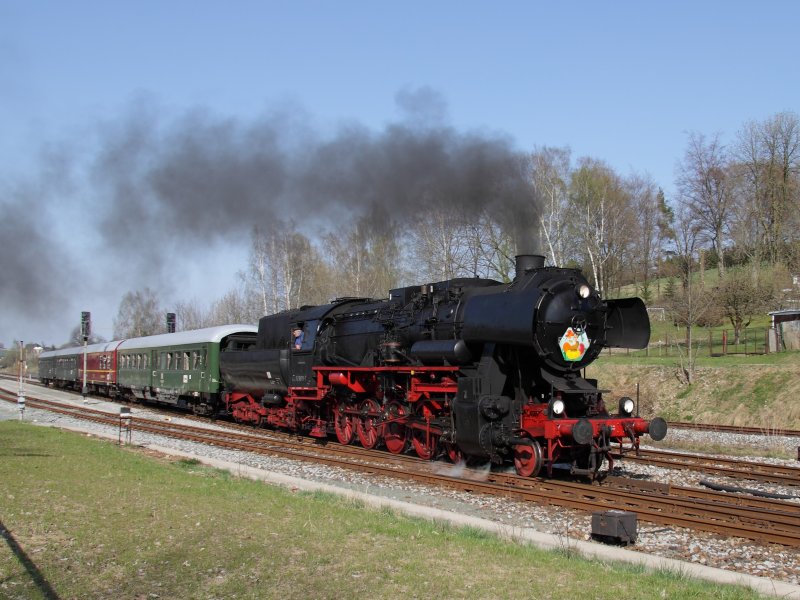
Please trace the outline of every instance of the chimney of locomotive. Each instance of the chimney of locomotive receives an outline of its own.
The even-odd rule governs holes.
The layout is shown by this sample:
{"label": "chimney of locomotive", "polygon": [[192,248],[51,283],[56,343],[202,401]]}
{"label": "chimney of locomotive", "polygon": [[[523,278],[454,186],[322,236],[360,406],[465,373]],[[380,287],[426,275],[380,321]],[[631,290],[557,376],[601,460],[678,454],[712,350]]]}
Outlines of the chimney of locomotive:
{"label": "chimney of locomotive", "polygon": [[543,268],[544,266],[545,258],[543,255],[531,254],[523,254],[515,256],[515,279],[524,274],[526,271]]}

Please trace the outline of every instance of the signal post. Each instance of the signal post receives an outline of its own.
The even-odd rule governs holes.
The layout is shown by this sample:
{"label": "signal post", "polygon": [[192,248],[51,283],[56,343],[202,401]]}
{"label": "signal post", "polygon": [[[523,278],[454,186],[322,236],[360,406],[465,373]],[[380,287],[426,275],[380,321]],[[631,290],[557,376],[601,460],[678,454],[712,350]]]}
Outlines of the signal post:
{"label": "signal post", "polygon": [[25,369],[24,352],[24,343],[21,339],[19,342],[19,377],[18,400],[18,406],[20,413],[19,418],[21,422],[23,420],[26,402],[24,394],[24,375],[26,368]]}
{"label": "signal post", "polygon": [[81,314],[81,334],[83,338],[84,351],[83,352],[83,381],[82,392],[84,404],[88,403],[87,368],[87,351],[88,339],[90,335],[91,325],[91,313],[87,311],[83,311]]}

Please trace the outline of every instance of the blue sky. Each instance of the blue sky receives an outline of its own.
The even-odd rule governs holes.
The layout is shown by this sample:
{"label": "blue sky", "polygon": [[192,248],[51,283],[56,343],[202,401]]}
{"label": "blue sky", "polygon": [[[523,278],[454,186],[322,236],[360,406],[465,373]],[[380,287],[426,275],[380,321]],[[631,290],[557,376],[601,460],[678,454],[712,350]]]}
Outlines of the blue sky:
{"label": "blue sky", "polygon": [[[200,108],[221,119],[254,120],[279,108],[295,109],[320,132],[355,123],[377,132],[400,118],[397,93],[429,88],[440,100],[435,117],[458,131],[508,137],[521,151],[544,145],[571,147],[574,157],[589,156],[605,160],[621,174],[648,173],[672,197],[675,164],[682,157],[688,132],[718,133],[728,142],[748,120],[761,120],[782,111],[800,111],[796,39],[800,2],[491,2],[209,2],[205,1],[63,2],[0,0],[0,187],[6,203],[19,202],[19,181],[35,188],[44,156],[60,150],[70,155],[77,173],[93,160],[95,132],[125,119],[142,97],[167,120]],[[102,289],[96,282],[63,296],[62,314],[36,319],[29,305],[17,306],[5,297],[0,320],[0,342],[21,338],[61,344],[82,310],[93,309],[100,334],[110,338],[111,320],[125,289],[104,289],[103,308],[88,291]],[[87,207],[75,199],[94,195],[91,177],[71,176],[63,196],[47,191],[35,209],[57,217],[53,235],[68,257],[82,257],[95,231],[69,225]],[[200,298],[221,296],[231,284],[224,274],[247,250],[231,248],[225,259],[206,257],[203,268],[187,266],[184,287]],[[89,279],[87,258],[75,258],[78,276]],[[219,289],[208,290],[209,273]]]}

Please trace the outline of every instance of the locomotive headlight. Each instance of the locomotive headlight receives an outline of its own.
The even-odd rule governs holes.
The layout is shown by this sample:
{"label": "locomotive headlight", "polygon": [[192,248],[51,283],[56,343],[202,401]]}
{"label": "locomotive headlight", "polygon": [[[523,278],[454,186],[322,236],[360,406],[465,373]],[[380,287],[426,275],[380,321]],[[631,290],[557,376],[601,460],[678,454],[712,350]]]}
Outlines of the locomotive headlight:
{"label": "locomotive headlight", "polygon": [[559,416],[563,414],[565,409],[565,403],[560,399],[552,399],[549,404],[550,414],[554,416]]}
{"label": "locomotive headlight", "polygon": [[635,403],[631,398],[627,397],[621,397],[619,404],[619,410],[620,414],[624,414],[630,416],[633,412],[635,407]]}
{"label": "locomotive headlight", "polygon": [[591,291],[588,285],[582,284],[584,285],[579,286],[578,290],[578,294],[581,298],[585,299],[589,298]]}

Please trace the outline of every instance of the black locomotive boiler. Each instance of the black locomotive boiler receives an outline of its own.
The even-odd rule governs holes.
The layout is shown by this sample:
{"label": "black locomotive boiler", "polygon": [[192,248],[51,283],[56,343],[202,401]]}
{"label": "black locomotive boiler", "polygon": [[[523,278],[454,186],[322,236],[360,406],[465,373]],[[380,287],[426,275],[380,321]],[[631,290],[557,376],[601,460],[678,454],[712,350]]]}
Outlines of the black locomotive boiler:
{"label": "black locomotive boiler", "polygon": [[[519,474],[531,477],[560,463],[569,464],[573,473],[597,475],[615,443],[623,452],[638,449],[640,436],[647,434],[657,441],[666,435],[666,422],[658,417],[648,421],[635,415],[635,402],[622,397],[616,413],[610,413],[597,382],[580,374],[606,347],[643,348],[649,342],[650,326],[644,303],[638,298],[603,300],[578,270],[544,266],[544,258],[537,255],[517,256],[517,275],[512,282],[465,278],[391,290],[388,300],[345,298],[320,306],[308,306],[261,318],[254,350],[222,353],[219,367],[226,386],[225,407],[238,421],[305,432],[321,439],[333,433],[343,445],[356,441],[368,449],[383,445],[392,453],[404,453],[411,447],[423,460],[445,455],[452,460],[475,459],[513,463]],[[297,327],[303,331],[298,345],[291,332]]]}

